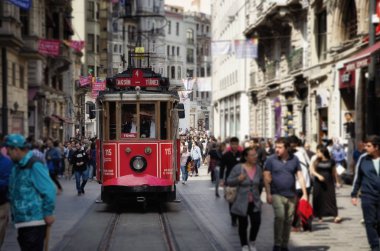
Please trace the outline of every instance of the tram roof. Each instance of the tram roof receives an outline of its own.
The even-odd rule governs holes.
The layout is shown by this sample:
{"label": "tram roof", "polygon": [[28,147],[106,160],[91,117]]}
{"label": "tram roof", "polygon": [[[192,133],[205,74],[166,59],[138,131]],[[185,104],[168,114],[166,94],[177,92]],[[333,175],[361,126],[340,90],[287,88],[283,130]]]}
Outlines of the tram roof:
{"label": "tram roof", "polygon": [[99,92],[98,100],[107,101],[169,101],[167,100],[179,101],[179,97],[177,93],[172,92],[162,93],[145,91],[139,90],[141,91],[128,91],[110,92],[104,91],[100,93]]}

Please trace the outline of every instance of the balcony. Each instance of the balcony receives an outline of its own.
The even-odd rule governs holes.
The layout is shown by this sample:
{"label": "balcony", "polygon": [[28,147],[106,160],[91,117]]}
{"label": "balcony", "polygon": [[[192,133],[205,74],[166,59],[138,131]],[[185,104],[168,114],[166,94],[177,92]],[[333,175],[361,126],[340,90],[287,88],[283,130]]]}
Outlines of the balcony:
{"label": "balcony", "polygon": [[269,82],[274,80],[278,78],[279,68],[279,62],[277,61],[273,61],[271,62],[266,64],[265,70],[266,68],[265,75],[265,79],[264,77],[265,82]]}
{"label": "balcony", "polygon": [[189,39],[189,37],[187,40],[187,44],[193,45],[194,43],[194,39]]}
{"label": "balcony", "polygon": [[297,71],[302,70],[303,66],[303,48],[300,48],[295,50],[289,55],[288,59],[289,71],[290,73],[293,72]]}

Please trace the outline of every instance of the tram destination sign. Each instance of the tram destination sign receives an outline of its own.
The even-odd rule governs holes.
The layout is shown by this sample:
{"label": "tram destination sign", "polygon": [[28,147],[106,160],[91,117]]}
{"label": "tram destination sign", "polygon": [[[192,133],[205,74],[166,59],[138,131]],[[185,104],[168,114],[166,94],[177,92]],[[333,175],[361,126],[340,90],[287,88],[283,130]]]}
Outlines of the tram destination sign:
{"label": "tram destination sign", "polygon": [[137,70],[133,70],[133,73],[131,78],[125,77],[117,77],[116,80],[116,86],[121,87],[139,86],[142,87],[154,87],[159,86],[159,78],[144,78],[143,73],[143,71],[139,69],[135,69]]}

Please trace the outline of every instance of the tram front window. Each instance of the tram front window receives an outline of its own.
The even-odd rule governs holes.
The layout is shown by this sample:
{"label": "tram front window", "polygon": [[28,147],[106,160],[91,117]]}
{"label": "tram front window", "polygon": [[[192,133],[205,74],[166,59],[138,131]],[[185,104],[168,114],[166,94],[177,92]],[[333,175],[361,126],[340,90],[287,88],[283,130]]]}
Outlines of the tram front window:
{"label": "tram front window", "polygon": [[156,138],[156,133],[155,112],[155,105],[153,104],[141,104],[140,107],[140,137],[143,138]]}
{"label": "tram front window", "polygon": [[137,123],[136,104],[123,104],[122,107],[121,112],[122,112],[121,116],[122,120],[121,130],[122,134],[121,137],[124,138],[136,138],[137,134]]}

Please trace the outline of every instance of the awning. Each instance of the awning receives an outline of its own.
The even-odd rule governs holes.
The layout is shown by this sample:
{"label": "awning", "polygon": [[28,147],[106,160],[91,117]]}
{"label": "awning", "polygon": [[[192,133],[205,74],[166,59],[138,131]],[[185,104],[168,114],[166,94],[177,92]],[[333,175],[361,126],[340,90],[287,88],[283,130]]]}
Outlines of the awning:
{"label": "awning", "polygon": [[344,65],[346,71],[351,71],[360,68],[368,66],[370,61],[370,55],[380,50],[380,41],[371,46],[366,48],[352,56],[353,57],[348,58],[347,62]]}

